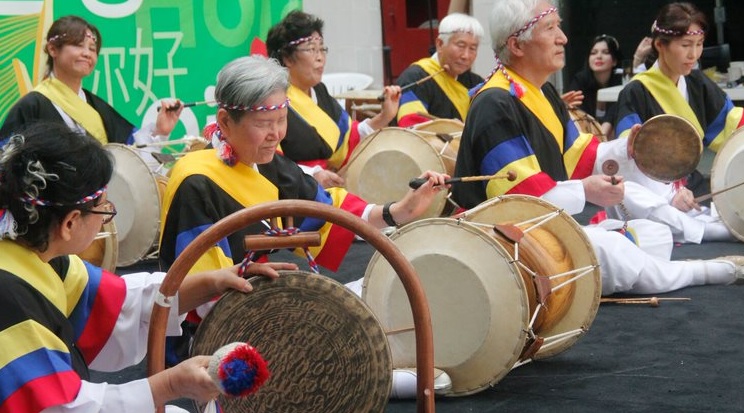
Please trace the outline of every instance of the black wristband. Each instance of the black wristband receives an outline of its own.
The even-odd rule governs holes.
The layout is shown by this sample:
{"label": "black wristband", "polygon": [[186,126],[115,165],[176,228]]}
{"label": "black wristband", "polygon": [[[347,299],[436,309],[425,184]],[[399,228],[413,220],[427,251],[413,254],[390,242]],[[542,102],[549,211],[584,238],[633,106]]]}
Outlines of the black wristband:
{"label": "black wristband", "polygon": [[398,225],[395,221],[390,211],[390,208],[394,202],[388,202],[383,206],[382,213],[382,217],[386,224],[397,227]]}

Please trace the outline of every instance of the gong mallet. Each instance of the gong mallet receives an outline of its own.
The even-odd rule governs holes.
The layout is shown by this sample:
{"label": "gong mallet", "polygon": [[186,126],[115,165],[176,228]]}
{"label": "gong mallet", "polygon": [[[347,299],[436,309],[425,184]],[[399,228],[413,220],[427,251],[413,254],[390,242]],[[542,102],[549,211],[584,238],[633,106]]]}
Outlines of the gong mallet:
{"label": "gong mallet", "polygon": [[[418,80],[414,82],[405,85],[401,87],[401,93],[406,90],[429,80],[443,72],[449,69],[449,65],[444,64],[441,69],[436,72]],[[385,100],[384,94],[382,94],[377,97],[377,101],[381,102]]]}
{"label": "gong mallet", "polygon": [[662,301],[690,301],[692,298],[681,298],[661,297],[663,298],[656,297],[644,298],[641,297],[637,298],[601,298],[600,301],[602,303],[625,304],[647,304],[652,307],[658,307]]}
{"label": "gong mallet", "polygon": [[733,189],[741,186],[744,185],[744,181],[739,183],[720,190],[715,192],[697,197],[693,201],[697,203],[710,199],[715,196]]}
{"label": "gong mallet", "polygon": [[[497,179],[506,179],[510,181],[516,180],[517,176],[516,172],[510,170],[505,174],[499,174],[480,176],[458,177],[452,178],[445,181],[445,184],[451,184],[453,183],[464,182],[483,181]],[[421,186],[429,180],[425,178],[415,178],[409,181],[409,187],[415,190]]]}
{"label": "gong mallet", "polygon": [[[180,108],[181,107],[185,108],[200,105],[207,104],[211,105],[216,103],[216,101],[210,100],[209,101],[205,101],[193,102],[183,103],[180,105],[170,106],[165,109],[167,111],[174,111]],[[159,106],[157,109],[158,113],[162,107]]]}

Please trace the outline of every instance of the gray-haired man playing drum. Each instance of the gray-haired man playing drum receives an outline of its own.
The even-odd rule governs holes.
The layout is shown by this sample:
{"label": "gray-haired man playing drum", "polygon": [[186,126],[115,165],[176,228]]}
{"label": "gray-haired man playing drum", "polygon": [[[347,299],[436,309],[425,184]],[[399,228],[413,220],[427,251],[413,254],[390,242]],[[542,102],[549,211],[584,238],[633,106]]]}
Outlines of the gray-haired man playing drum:
{"label": "gray-haired man playing drum", "polygon": [[[564,66],[567,39],[560,26],[561,19],[554,4],[545,0],[495,0],[490,20],[492,44],[497,57],[495,69],[475,95],[466,122],[456,166],[456,176],[489,175],[516,169],[519,178],[515,181],[495,180],[484,183],[470,182],[453,186],[453,197],[463,208],[471,208],[490,198],[507,194],[524,194],[536,196],[553,203],[572,214],[583,212],[586,202],[606,207],[620,204],[624,200],[626,184],[621,176],[593,175],[601,143],[592,135],[580,133],[573,127],[560,95],[548,81],[549,77]],[[584,227],[601,265],[602,293],[630,292],[644,294],[667,292],[693,285],[714,284],[732,284],[744,275],[744,257],[730,257],[705,261],[669,261],[672,237],[668,226],[644,220],[635,220],[624,233],[609,231],[600,226]],[[658,242],[649,249],[651,238]]]}

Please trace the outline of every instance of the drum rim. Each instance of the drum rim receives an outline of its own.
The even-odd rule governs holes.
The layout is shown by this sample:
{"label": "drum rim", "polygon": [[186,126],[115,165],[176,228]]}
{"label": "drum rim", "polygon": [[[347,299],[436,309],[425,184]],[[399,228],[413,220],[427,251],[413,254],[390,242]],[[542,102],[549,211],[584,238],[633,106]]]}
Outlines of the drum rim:
{"label": "drum rim", "polygon": [[[109,143],[104,146],[114,156],[115,162],[114,174],[127,162],[126,173],[118,174],[119,178],[127,183],[127,191],[130,196],[136,192],[130,190],[135,187],[142,191],[136,193],[141,198],[141,202],[133,202],[133,220],[126,237],[118,239],[118,251],[117,266],[122,267],[137,263],[154,247],[158,239],[160,223],[160,208],[161,204],[157,181],[154,174],[146,163],[135,150],[126,145],[115,143]],[[134,243],[130,235],[141,233],[142,240],[149,241],[149,245]],[[109,199],[116,198],[118,193],[116,188],[109,185],[108,189]],[[126,203],[119,200],[118,208],[121,214]]]}
{"label": "drum rim", "polygon": [[[711,169],[710,184],[711,193],[724,189],[729,185],[736,184],[734,183],[726,182],[726,173],[727,169],[721,169],[732,165],[734,156],[739,153],[735,151],[744,145],[744,126],[734,131],[718,150],[714,158]],[[729,192],[713,195],[712,200],[717,210],[722,222],[737,239],[744,242],[744,221],[736,220],[738,216],[737,211],[730,211],[729,207],[735,203],[725,201],[732,193],[743,188],[736,188]],[[741,225],[738,227],[734,224],[738,222]]]}
{"label": "drum rim", "polygon": [[[452,388],[446,396],[465,396],[479,392],[495,384],[508,374],[518,360],[527,338],[526,330],[518,327],[519,333],[513,339],[510,354],[505,354],[508,358],[501,360],[492,353],[502,349],[492,345],[501,338],[494,322],[488,323],[491,329],[485,336],[486,340],[457,367],[445,366],[437,362],[437,346],[435,341],[434,365],[450,374],[453,379]],[[520,294],[521,314],[516,310],[506,315],[514,316],[513,320],[523,327],[527,325],[529,318],[529,308],[527,294],[516,266],[508,260],[509,254],[497,241],[475,225],[448,218],[438,217],[425,219],[408,224],[400,228],[388,237],[394,242],[401,237],[411,236],[421,228],[427,228],[432,225],[441,225],[447,227],[457,227],[485,241],[484,245],[487,249],[498,252],[506,265],[512,269],[510,282],[520,287],[516,292]],[[386,285],[397,280],[394,271],[388,271],[389,265],[377,251],[372,257],[365,272],[362,291],[362,297],[376,315],[381,324],[385,328],[383,320],[387,319],[389,314],[394,314],[394,310],[390,308],[390,290]],[[471,365],[476,362],[482,366],[492,361],[491,369],[480,376],[473,377]],[[491,288],[491,298],[498,298],[499,287],[503,287],[503,283],[484,283],[484,285]],[[395,368],[412,367],[403,364],[397,365],[395,348],[404,347],[400,344],[396,346],[390,345]],[[415,355],[415,348],[405,348],[399,357],[410,358]],[[456,377],[461,374],[469,376],[468,384],[463,386],[457,384]],[[429,248],[422,252],[439,252],[438,245],[428,244]],[[499,310],[493,307],[487,321]],[[415,266],[414,260],[408,255],[406,258]],[[490,274],[476,274],[481,277],[494,275]],[[371,295],[375,293],[380,294],[372,300]],[[417,270],[419,277],[426,277]],[[478,359],[471,359],[478,354]],[[403,253],[402,247],[396,243]],[[384,299],[386,303],[378,303]],[[432,302],[428,306],[433,307]],[[432,324],[436,321],[432,318]]]}
{"label": "drum rim", "polygon": [[[233,341],[248,341],[264,354],[271,370],[273,361],[267,357],[272,353],[266,348],[283,344],[298,347],[307,343],[289,343],[279,340],[268,343],[260,341],[265,337],[259,330],[255,339],[248,338],[253,332],[238,332],[241,337],[231,336],[229,331],[222,334],[209,334],[222,325],[231,325],[234,321],[235,313],[230,311],[230,304],[236,303],[247,312],[251,310],[248,306],[255,304],[253,310],[262,310],[261,304],[257,300],[264,299],[266,303],[278,289],[285,289],[287,293],[296,290],[305,295],[303,291],[318,297],[338,297],[335,308],[339,309],[338,314],[356,319],[359,327],[363,327],[365,342],[375,347],[367,347],[360,352],[354,352],[368,356],[373,369],[382,374],[374,379],[379,386],[360,390],[369,396],[367,406],[372,411],[381,411],[387,402],[392,386],[392,364],[389,346],[381,326],[374,314],[364,301],[348,288],[337,281],[320,275],[298,270],[292,271],[280,271],[280,277],[274,280],[264,277],[253,277],[249,280],[254,288],[250,295],[232,290],[222,296],[211,310],[204,318],[195,335],[190,354],[210,354],[223,345]],[[242,401],[260,402],[259,398],[265,395],[259,392],[246,399],[226,399],[220,395],[221,404],[225,405],[225,401],[238,403]],[[298,327],[282,323],[282,325],[268,327],[279,333]],[[264,312],[267,321],[279,318],[276,312]],[[324,322],[310,318],[300,321],[305,327],[313,321]],[[306,302],[298,298],[297,304],[298,308],[304,306]],[[271,386],[271,378],[263,387]],[[204,337],[215,342],[205,342]],[[345,376],[336,379],[345,380]],[[223,306],[227,311],[223,313]]]}

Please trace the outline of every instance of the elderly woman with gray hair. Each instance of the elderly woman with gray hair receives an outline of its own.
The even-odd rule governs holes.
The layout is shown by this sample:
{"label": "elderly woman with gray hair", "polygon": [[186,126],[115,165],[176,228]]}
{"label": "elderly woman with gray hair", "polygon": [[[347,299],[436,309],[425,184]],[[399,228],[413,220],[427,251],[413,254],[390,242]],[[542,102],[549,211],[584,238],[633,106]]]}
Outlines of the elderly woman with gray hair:
{"label": "elderly woman with gray hair", "polygon": [[[427,171],[420,176],[427,182],[417,190],[409,190],[400,201],[380,205],[370,204],[341,188],[324,189],[317,181],[302,171],[296,163],[277,152],[277,147],[286,135],[290,100],[287,95],[288,71],[275,60],[257,56],[237,58],[225,66],[218,75],[215,97],[219,105],[215,125],[209,129],[217,143],[216,148],[189,153],[178,161],[173,168],[164,197],[161,223],[160,260],[163,267],[168,268],[191,241],[221,219],[244,208],[266,202],[287,199],[308,200],[335,206],[358,216],[379,228],[404,224],[416,218],[427,209],[438,192],[447,188],[445,175]],[[294,223],[302,231],[318,231],[321,235],[321,247],[310,249],[317,263],[335,271],[354,239],[354,233],[321,220],[305,218]],[[246,235],[265,233],[263,225],[255,224],[234,233],[205,253],[195,264],[192,271],[230,267],[241,262],[245,254],[244,239]],[[190,320],[198,324],[201,315],[196,311]]]}

